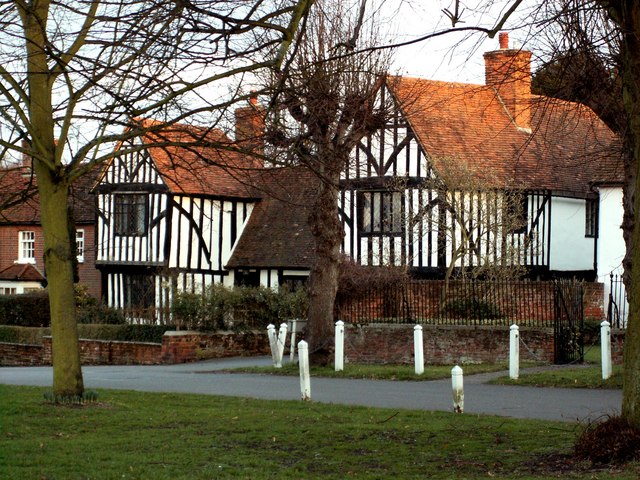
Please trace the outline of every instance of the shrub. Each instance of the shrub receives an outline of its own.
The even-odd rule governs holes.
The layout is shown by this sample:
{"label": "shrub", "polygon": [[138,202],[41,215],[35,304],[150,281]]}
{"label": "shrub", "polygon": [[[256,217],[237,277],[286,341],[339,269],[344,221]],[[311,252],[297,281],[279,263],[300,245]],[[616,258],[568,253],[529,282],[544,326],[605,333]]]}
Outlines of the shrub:
{"label": "shrub", "polygon": [[[18,295],[0,295],[0,324],[30,327],[50,327],[50,316],[48,294],[45,290]],[[121,311],[105,306],[89,295],[86,286],[78,284],[75,287],[75,295],[77,318],[78,324],[124,324],[126,321]]]}
{"label": "shrub", "polygon": [[126,320],[124,314],[119,310],[97,303],[87,304],[77,307],[77,324],[112,324],[116,325],[125,324]]}
{"label": "shrub", "polygon": [[190,293],[179,293],[174,300],[172,311],[178,325],[186,328],[203,331],[208,331],[222,329],[230,329],[265,328],[270,323],[276,324],[290,318],[306,316],[307,306],[307,296],[303,289],[292,291],[284,287],[278,291],[263,287],[242,287],[228,288],[221,285],[212,285],[204,294]]}
{"label": "shrub", "polygon": [[24,327],[18,326],[0,325],[0,342],[27,344],[41,344],[43,336],[51,336],[51,329],[47,327]]}
{"label": "shrub", "polygon": [[503,315],[498,307],[490,302],[471,297],[473,298],[464,298],[451,300],[443,307],[443,315],[457,318],[491,319],[497,319],[503,317]]}
{"label": "shrub", "polygon": [[589,460],[595,464],[622,463],[640,458],[640,431],[632,426],[623,417],[612,417],[602,422],[588,425],[576,440],[575,451],[577,457]]}
{"label": "shrub", "polygon": [[17,295],[0,295],[0,323],[7,325],[12,325],[28,327],[45,327],[50,325],[50,317],[48,295],[46,291],[39,291]]}

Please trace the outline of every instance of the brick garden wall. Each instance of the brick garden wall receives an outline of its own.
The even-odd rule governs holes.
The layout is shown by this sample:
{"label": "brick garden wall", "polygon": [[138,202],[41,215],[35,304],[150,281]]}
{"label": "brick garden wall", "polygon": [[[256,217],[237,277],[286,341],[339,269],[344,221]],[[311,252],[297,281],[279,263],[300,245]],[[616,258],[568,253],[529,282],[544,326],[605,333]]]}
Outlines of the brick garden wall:
{"label": "brick garden wall", "polygon": [[207,334],[185,331],[172,331],[164,333],[162,345],[161,363],[169,364],[190,362],[199,360],[237,356],[253,356],[270,354],[269,346],[266,332],[243,332],[239,333],[225,332]]}
{"label": "brick garden wall", "polygon": [[612,363],[616,365],[623,365],[623,354],[625,335],[625,330],[617,329],[612,329],[611,334],[611,341]]}
{"label": "brick garden wall", "polygon": [[[80,339],[79,343],[81,360],[82,365],[103,365],[116,364],[127,365],[131,364],[144,365],[158,364],[162,347],[161,344],[142,342],[131,342],[85,339]],[[52,352],[51,337],[45,337],[43,340],[43,346],[42,359],[44,364],[51,365]]]}
{"label": "brick garden wall", "polygon": [[43,344],[38,344],[33,345],[29,344],[20,344],[0,342],[0,366],[31,366],[44,365],[43,360]]}
{"label": "brick garden wall", "polygon": [[[429,364],[448,364],[508,361],[509,349],[509,327],[457,326],[432,326],[424,325],[423,332],[424,360]],[[345,330],[345,354],[347,361],[358,363],[399,363],[410,364],[414,363],[413,350],[413,325],[366,325],[354,326],[348,325]],[[520,348],[521,359],[553,362],[554,344],[553,329],[520,328],[521,341],[527,346]]]}
{"label": "brick garden wall", "polygon": [[604,283],[594,283],[583,283],[583,314],[585,320],[590,320],[601,321],[606,319],[606,315],[604,299]]}
{"label": "brick garden wall", "polygon": [[[162,344],[155,343],[114,341],[79,339],[82,365],[117,365],[138,364],[142,365],[183,363],[206,359],[239,356],[265,355],[270,353],[266,332],[251,332],[239,333],[225,332],[206,334],[195,332],[177,332],[171,331],[164,334]],[[44,337],[42,345],[34,345],[7,343],[0,342],[0,366],[18,366],[51,365],[51,337]]]}
{"label": "brick garden wall", "polygon": [[[266,333],[258,332],[239,334],[231,333],[202,334],[195,332],[168,332],[163,338],[163,344],[90,340],[81,340],[82,364],[172,364],[222,357],[265,355],[270,353]],[[509,327],[461,326],[423,326],[424,357],[426,363],[443,364],[508,361]],[[413,363],[413,325],[347,325],[345,329],[345,354],[347,361],[358,363]],[[43,345],[0,343],[0,366],[14,366],[51,365],[51,343],[48,337]],[[553,330],[522,327],[520,331],[521,343],[520,352],[522,360],[553,361]],[[612,330],[612,355],[614,364],[621,364],[625,332],[621,330]]]}

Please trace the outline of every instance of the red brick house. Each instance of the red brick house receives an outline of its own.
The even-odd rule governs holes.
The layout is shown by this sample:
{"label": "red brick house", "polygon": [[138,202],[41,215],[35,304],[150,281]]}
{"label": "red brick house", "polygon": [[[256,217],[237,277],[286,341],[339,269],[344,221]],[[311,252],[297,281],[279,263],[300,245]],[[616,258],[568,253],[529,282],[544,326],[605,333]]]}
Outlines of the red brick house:
{"label": "red brick house", "polygon": [[[46,284],[46,273],[44,268],[43,253],[44,238],[40,218],[39,198],[35,182],[30,166],[5,167],[0,172],[0,294],[18,294],[43,288]],[[70,206],[74,214],[78,260],[79,283],[86,286],[89,294],[100,299],[101,288],[99,272],[95,269],[95,209],[93,197],[90,193],[90,188],[96,176],[89,174],[76,182],[71,189]]]}

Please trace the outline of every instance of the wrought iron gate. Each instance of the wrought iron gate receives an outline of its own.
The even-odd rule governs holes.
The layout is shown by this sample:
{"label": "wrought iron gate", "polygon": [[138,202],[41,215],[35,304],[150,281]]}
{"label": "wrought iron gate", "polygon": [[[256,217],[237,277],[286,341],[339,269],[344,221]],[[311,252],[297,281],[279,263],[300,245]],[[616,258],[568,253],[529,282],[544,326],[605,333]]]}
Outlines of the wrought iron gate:
{"label": "wrought iron gate", "polygon": [[570,281],[554,281],[554,308],[555,312],[554,325],[554,364],[563,364],[583,361],[584,357],[583,314],[583,287],[581,283]]}

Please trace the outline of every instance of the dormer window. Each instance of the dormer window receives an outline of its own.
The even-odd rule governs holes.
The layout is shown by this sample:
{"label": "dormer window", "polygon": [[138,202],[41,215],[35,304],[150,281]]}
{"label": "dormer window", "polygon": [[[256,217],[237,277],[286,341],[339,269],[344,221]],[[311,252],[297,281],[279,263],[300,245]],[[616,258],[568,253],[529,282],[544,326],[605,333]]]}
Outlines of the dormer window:
{"label": "dormer window", "polygon": [[146,194],[128,193],[120,193],[114,195],[114,224],[115,234],[121,236],[141,236],[147,234],[147,224],[148,198]]}

